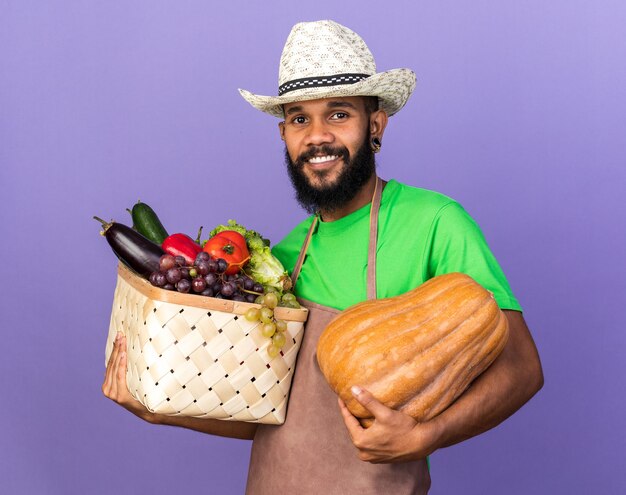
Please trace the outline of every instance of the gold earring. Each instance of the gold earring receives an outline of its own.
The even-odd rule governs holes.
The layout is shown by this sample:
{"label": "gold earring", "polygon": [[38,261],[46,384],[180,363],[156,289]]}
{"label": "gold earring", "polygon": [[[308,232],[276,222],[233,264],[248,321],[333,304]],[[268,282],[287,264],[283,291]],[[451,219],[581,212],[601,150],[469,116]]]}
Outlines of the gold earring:
{"label": "gold earring", "polygon": [[371,140],[371,148],[374,153],[378,153],[380,151],[382,144],[379,138],[375,137],[374,136]]}

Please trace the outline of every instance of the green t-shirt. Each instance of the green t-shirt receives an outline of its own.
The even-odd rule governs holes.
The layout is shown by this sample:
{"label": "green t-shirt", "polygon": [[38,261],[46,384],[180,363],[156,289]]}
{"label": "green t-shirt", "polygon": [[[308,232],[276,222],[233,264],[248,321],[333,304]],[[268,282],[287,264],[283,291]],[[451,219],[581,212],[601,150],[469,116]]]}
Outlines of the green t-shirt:
{"label": "green t-shirt", "polygon": [[[377,249],[377,298],[383,298],[395,296],[411,290],[434,276],[452,272],[465,272],[491,292],[502,309],[521,310],[498,263],[489,248],[477,224],[457,202],[439,193],[409,186],[390,180],[383,190],[379,214]],[[319,222],[312,238],[295,290],[296,295],[313,302],[341,310],[366,299],[366,284],[370,203],[349,215],[333,222]],[[273,253],[291,274],[312,219],[312,215],[297,226],[273,249]]]}

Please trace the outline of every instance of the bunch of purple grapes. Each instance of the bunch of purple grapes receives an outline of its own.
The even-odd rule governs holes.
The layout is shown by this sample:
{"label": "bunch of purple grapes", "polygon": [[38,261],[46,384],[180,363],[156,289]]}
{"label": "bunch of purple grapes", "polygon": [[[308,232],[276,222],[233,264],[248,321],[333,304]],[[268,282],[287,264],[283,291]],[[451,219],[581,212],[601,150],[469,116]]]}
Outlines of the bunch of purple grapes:
{"label": "bunch of purple grapes", "polygon": [[193,264],[189,265],[183,256],[173,256],[167,253],[161,257],[159,263],[159,270],[151,273],[148,279],[152,285],[168,290],[175,290],[182,293],[193,293],[206,296],[253,303],[264,291],[263,286],[242,272],[231,275],[224,274],[229,265],[223,258],[214,259],[208,253],[201,251],[196,257]]}

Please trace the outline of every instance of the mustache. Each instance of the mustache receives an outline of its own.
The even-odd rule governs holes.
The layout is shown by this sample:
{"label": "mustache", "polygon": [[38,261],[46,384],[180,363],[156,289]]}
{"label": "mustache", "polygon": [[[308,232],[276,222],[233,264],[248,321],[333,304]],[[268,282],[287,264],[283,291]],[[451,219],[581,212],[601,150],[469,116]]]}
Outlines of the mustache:
{"label": "mustache", "polygon": [[307,162],[312,158],[313,158],[317,155],[336,155],[342,158],[345,164],[349,162],[350,156],[348,149],[344,147],[338,147],[334,148],[328,145],[312,147],[306,151],[299,155],[295,163],[300,166]]}

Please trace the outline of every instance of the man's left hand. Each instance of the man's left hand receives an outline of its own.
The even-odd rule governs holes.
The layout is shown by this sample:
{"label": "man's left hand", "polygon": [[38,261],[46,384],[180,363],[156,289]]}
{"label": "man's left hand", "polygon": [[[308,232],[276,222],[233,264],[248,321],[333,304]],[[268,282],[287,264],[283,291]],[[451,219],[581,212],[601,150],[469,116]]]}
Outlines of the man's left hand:
{"label": "man's left hand", "polygon": [[372,463],[379,463],[402,462],[422,459],[436,450],[435,443],[437,436],[433,423],[418,423],[411,417],[403,413],[389,408],[377,400],[369,391],[355,386],[352,390],[355,399],[372,414],[375,422],[368,428],[363,428],[357,419],[350,412],[342,400],[338,399],[340,410],[353,443],[358,450],[359,459]]}

